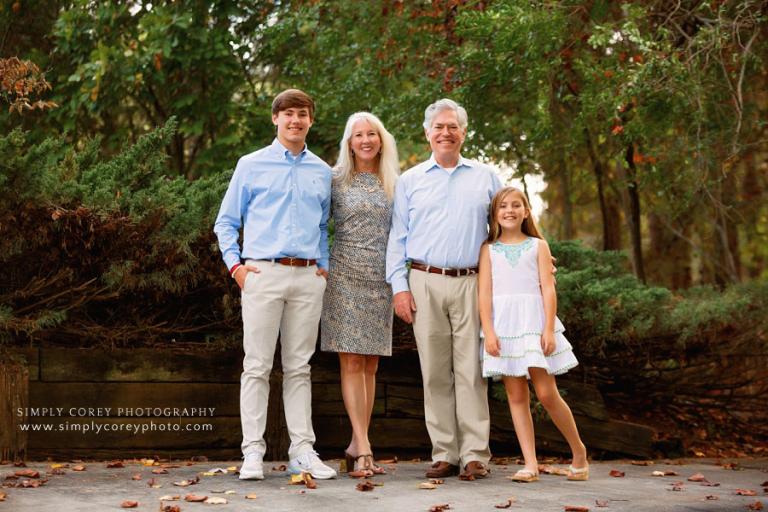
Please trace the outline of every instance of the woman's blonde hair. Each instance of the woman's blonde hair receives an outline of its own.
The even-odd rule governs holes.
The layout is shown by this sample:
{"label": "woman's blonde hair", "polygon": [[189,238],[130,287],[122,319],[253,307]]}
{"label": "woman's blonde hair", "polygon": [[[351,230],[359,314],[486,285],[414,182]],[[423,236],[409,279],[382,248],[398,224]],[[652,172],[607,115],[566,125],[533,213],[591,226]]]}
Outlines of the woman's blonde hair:
{"label": "woman's blonde hair", "polygon": [[338,160],[335,167],[334,182],[340,184],[349,184],[353,178],[355,172],[354,157],[351,151],[350,142],[353,126],[358,120],[366,120],[378,132],[381,143],[381,148],[379,158],[378,175],[387,198],[392,202],[394,195],[395,184],[400,173],[397,149],[394,137],[388,132],[379,118],[368,112],[358,112],[351,115],[348,120],[341,140]]}
{"label": "woman's blonde hair", "polygon": [[491,202],[489,214],[489,227],[488,244],[493,243],[497,241],[501,235],[501,227],[497,220],[497,213],[500,204],[504,198],[512,193],[518,193],[522,200],[525,209],[528,215],[523,221],[521,231],[528,236],[543,239],[537,227],[532,213],[530,204],[527,197],[523,191],[515,187],[507,186],[499,190],[494,196]]}

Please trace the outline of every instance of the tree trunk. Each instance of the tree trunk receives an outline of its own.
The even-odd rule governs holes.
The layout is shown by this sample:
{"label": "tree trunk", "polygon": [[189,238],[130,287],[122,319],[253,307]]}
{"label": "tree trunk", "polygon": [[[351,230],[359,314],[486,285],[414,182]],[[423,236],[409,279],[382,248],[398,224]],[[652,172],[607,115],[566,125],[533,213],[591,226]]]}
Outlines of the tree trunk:
{"label": "tree trunk", "polygon": [[596,179],[598,198],[600,207],[603,231],[602,239],[603,241],[603,250],[621,250],[621,239],[620,218],[615,200],[610,199],[605,188],[605,173],[606,167],[603,162],[599,159],[592,145],[591,138],[589,131],[585,129],[586,144],[592,165],[593,172]]}
{"label": "tree trunk", "polygon": [[559,85],[557,80],[552,79],[550,88],[549,109],[551,121],[553,126],[554,160],[560,190],[561,210],[561,229],[560,238],[566,240],[574,238],[573,221],[573,207],[571,199],[571,186],[565,152],[565,142],[563,134],[566,128],[563,116],[565,108],[558,100],[556,90]]}
{"label": "tree trunk", "polygon": [[0,460],[22,460],[26,457],[28,436],[26,431],[22,431],[19,427],[26,419],[26,414],[18,415],[19,409],[23,411],[29,406],[29,374],[26,365],[12,362],[0,363]]}
{"label": "tree trunk", "polygon": [[673,289],[685,289],[692,285],[691,245],[682,237],[689,238],[690,230],[690,223],[687,214],[683,218],[673,219],[675,229],[679,229],[679,234],[675,233],[665,222],[663,217],[652,211],[647,216],[650,239],[650,251],[649,259],[654,263],[649,268],[648,278],[654,283]]}
{"label": "tree trunk", "polygon": [[634,147],[631,143],[627,148],[625,155],[625,159],[627,164],[627,172],[621,165],[617,165],[617,170],[624,175],[626,184],[627,208],[627,221],[630,232],[630,236],[632,249],[632,261],[635,274],[638,279],[645,284],[646,280],[642,250],[641,225],[641,213],[639,193],[639,189],[636,176],[637,170],[634,161]]}

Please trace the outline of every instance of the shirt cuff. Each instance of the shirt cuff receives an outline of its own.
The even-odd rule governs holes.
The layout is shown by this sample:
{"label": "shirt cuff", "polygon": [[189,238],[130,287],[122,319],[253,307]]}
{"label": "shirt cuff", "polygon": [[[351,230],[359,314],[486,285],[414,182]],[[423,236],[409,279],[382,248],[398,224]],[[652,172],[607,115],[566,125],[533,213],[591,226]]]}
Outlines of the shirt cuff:
{"label": "shirt cuff", "polygon": [[407,277],[400,277],[392,279],[392,285],[393,295],[405,291],[409,291],[409,287]]}

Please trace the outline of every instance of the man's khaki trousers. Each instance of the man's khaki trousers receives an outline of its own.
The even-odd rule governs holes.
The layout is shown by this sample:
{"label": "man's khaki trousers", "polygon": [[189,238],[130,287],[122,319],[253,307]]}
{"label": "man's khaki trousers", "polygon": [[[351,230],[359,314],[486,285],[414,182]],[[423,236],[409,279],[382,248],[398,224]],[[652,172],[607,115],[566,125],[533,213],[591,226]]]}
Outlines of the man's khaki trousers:
{"label": "man's khaki trousers", "polygon": [[242,294],[243,344],[245,354],[241,379],[240,408],[243,437],[242,454],[256,452],[263,455],[266,451],[265,434],[270,375],[279,332],[281,343],[281,358],[283,374],[283,400],[287,427],[291,441],[288,456],[293,458],[313,449],[315,438],[311,420],[311,385],[309,361],[314,351],[326,282],[324,277],[316,275],[317,267],[292,267],[266,261],[248,260],[248,264],[254,265],[260,269],[260,273],[248,273]]}
{"label": "man's khaki trousers", "polygon": [[486,381],[482,377],[479,355],[479,319],[477,305],[477,275],[452,277],[415,270],[410,270],[409,285],[416,304],[413,327],[418,350],[423,381],[426,426],[433,446],[432,457],[434,462],[443,461],[463,467],[472,460],[487,464],[490,457],[489,443],[490,425]]}

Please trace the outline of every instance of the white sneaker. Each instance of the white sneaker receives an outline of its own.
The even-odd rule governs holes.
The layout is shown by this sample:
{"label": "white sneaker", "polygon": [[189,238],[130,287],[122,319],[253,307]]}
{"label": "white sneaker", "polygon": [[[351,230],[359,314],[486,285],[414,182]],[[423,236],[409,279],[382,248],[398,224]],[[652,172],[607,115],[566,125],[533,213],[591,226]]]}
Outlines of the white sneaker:
{"label": "white sneaker", "polygon": [[249,453],[244,456],[244,460],[240,469],[239,480],[264,480],[263,463],[263,455],[259,453]]}
{"label": "white sneaker", "polygon": [[303,472],[309,473],[314,478],[320,480],[336,478],[337,474],[336,471],[322,462],[315,451],[310,451],[290,460],[288,468],[290,473],[295,474],[299,474]]}

